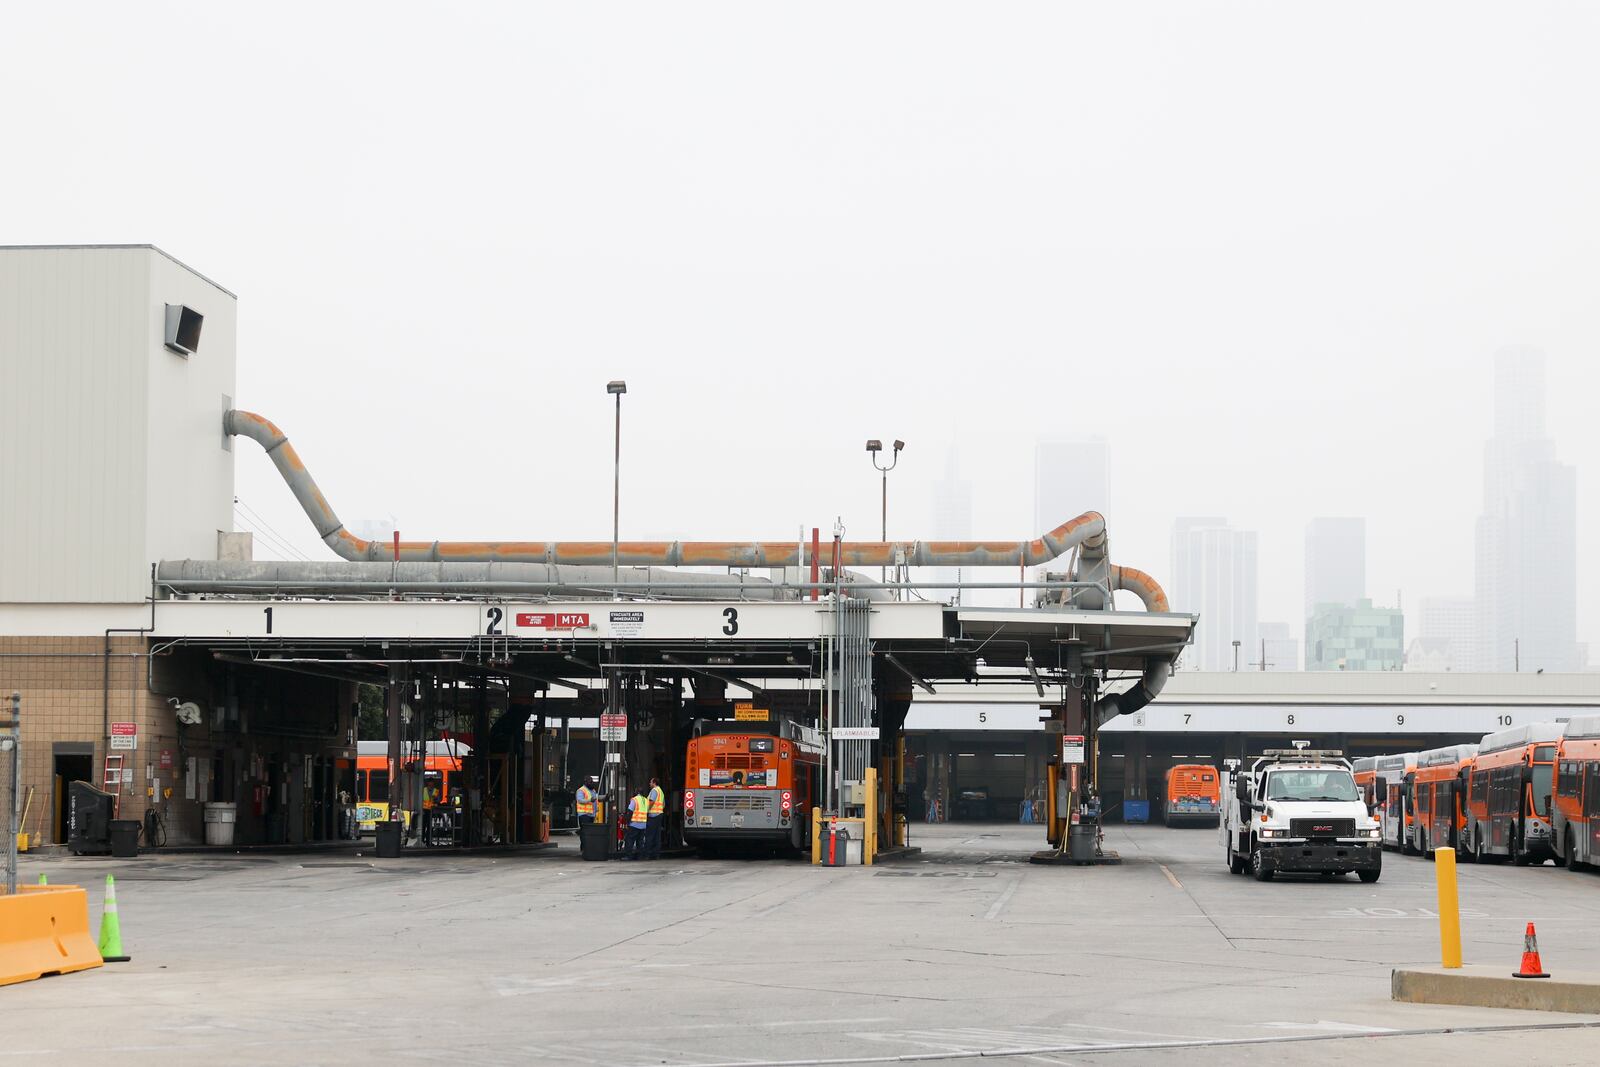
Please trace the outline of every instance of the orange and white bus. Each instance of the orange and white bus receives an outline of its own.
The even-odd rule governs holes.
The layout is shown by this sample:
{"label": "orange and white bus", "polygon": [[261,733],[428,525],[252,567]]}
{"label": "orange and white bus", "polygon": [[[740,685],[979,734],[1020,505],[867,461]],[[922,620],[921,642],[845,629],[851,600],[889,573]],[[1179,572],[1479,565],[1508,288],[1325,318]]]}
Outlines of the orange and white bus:
{"label": "orange and white bus", "polygon": [[[357,746],[355,803],[358,826],[362,833],[374,833],[377,822],[388,820],[390,810],[390,791],[387,743],[382,741],[359,741]],[[451,802],[453,780],[461,771],[461,755],[470,753],[470,747],[453,742],[431,741],[428,745],[424,768],[422,805],[425,810]],[[416,760],[417,742],[409,742],[402,747],[403,763]],[[405,811],[405,822],[410,825],[411,813]]]}
{"label": "orange and white bus", "polygon": [[684,842],[707,851],[720,846],[752,845],[787,846],[797,850],[809,847],[811,815],[820,782],[820,747],[800,740],[749,731],[747,724],[705,724],[699,727],[687,747],[683,800]]}
{"label": "orange and white bus", "polygon": [[1412,788],[1418,753],[1412,752],[1357,759],[1352,766],[1356,783],[1361,790],[1373,816],[1379,820],[1381,827],[1381,843],[1383,847],[1408,852],[1414,815]]}
{"label": "orange and white bus", "polygon": [[1462,846],[1478,860],[1507,857],[1520,866],[1555,857],[1552,843],[1551,798],[1557,749],[1565,724],[1547,721],[1487,734],[1480,743],[1469,778],[1466,824],[1462,836]]}
{"label": "orange and white bus", "polygon": [[1411,830],[1411,849],[1431,857],[1435,847],[1458,848],[1466,818],[1465,802],[1466,786],[1477,750],[1476,745],[1454,745],[1424,751],[1418,754],[1413,780],[1414,817]]}
{"label": "orange and white bus", "polygon": [[1216,766],[1183,764],[1169,768],[1166,778],[1164,821],[1167,826],[1194,825],[1216,827],[1220,819],[1220,776]]}
{"label": "orange and white bus", "polygon": [[1574,717],[1567,725],[1557,751],[1557,764],[1553,800],[1553,841],[1558,863],[1564,862],[1573,871],[1600,861],[1600,715]]}

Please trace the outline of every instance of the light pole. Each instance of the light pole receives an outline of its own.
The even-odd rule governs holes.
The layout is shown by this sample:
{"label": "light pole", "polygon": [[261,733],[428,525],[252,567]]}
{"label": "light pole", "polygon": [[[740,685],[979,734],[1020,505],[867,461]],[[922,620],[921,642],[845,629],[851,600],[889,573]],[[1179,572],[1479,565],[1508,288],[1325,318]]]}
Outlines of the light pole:
{"label": "light pole", "polygon": [[1240,639],[1234,639],[1231,643],[1233,651],[1233,671],[1236,672],[1239,670],[1239,658],[1241,643]]}
{"label": "light pole", "polygon": [[[871,456],[874,468],[882,473],[882,541],[887,545],[887,473],[897,465],[899,454],[906,444],[900,440],[894,440],[891,462],[886,466],[879,465],[879,455],[883,449],[882,441],[870,438],[866,443],[866,450]],[[882,569],[881,579],[887,583],[887,566]]]}
{"label": "light pole", "polygon": [[[607,383],[606,392],[616,398],[615,413],[614,485],[613,504],[613,583],[615,587],[619,580],[620,455],[620,427],[621,397],[628,391],[624,380],[614,380]],[[617,592],[614,588],[613,597],[617,596]]]}

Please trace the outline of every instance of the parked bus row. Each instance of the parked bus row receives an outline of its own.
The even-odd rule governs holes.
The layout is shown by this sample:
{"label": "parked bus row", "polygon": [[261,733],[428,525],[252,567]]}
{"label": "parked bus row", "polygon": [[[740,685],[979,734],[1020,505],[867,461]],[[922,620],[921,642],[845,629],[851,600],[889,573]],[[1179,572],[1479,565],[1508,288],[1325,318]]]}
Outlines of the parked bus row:
{"label": "parked bus row", "polygon": [[1431,854],[1435,847],[1451,847],[1465,860],[1538,864],[1550,860],[1573,869],[1600,863],[1600,715],[1526,725],[1488,734],[1477,745],[1455,745],[1423,751],[1364,758],[1354,762],[1355,779],[1369,807],[1381,823],[1383,846],[1406,854]]}

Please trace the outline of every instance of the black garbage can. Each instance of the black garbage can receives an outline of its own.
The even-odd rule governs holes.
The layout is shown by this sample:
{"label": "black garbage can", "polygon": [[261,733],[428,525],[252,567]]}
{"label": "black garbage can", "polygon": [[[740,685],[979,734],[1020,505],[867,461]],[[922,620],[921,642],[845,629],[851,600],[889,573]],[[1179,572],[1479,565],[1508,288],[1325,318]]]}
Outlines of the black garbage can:
{"label": "black garbage can", "polygon": [[104,854],[110,850],[109,829],[115,796],[95,788],[87,782],[75,781],[69,785],[68,797],[69,849],[74,854]]}
{"label": "black garbage can", "polygon": [[610,857],[610,852],[607,827],[596,824],[584,824],[579,831],[581,855],[584,861],[604,861]]}
{"label": "black garbage can", "polygon": [[138,820],[110,820],[109,827],[109,835],[111,855],[116,858],[135,858],[138,854],[138,842],[141,826]]}
{"label": "black garbage can", "polygon": [[375,830],[376,854],[378,858],[397,858],[401,855],[402,832],[403,828],[401,822],[394,820],[377,821]]}
{"label": "black garbage can", "polygon": [[1073,824],[1069,826],[1068,845],[1068,859],[1074,863],[1092,863],[1095,858],[1096,838],[1095,827],[1091,824]]}

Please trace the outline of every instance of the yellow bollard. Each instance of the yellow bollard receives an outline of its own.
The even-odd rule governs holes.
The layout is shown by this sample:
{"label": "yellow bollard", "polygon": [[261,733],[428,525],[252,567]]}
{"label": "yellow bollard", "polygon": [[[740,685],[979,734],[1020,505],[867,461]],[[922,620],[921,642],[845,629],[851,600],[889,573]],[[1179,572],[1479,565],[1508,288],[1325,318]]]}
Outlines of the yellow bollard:
{"label": "yellow bollard", "polygon": [[1443,847],[1435,849],[1435,863],[1442,966],[1447,969],[1462,968],[1462,959],[1458,888],[1454,848]]}
{"label": "yellow bollard", "polygon": [[879,814],[877,808],[877,768],[867,767],[865,774],[865,790],[866,796],[863,850],[863,865],[872,865],[877,848]]}
{"label": "yellow bollard", "polygon": [[811,829],[811,859],[812,865],[821,865],[821,847],[822,809],[815,806],[812,810]]}

